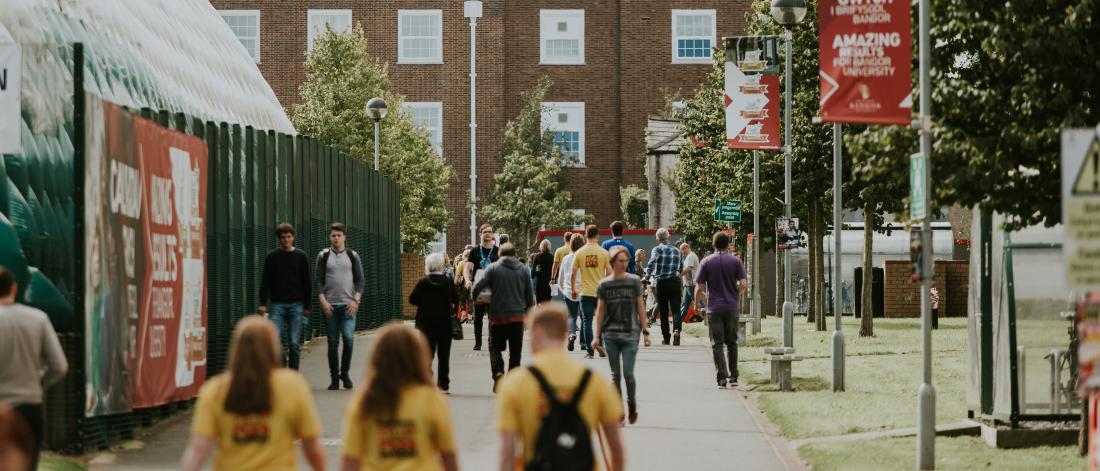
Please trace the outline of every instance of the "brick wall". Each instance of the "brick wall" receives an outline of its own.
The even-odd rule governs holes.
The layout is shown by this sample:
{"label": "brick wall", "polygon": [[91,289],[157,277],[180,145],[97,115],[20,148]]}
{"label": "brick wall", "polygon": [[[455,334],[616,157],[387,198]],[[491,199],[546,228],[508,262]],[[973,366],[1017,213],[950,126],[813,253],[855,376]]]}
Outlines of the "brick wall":
{"label": "brick wall", "polygon": [[401,254],[402,292],[401,290],[404,319],[415,319],[416,307],[408,303],[409,296],[419,280],[424,277],[424,257],[419,255],[411,254]]}
{"label": "brick wall", "polygon": [[[920,284],[910,282],[911,264],[909,260],[886,260],[885,265],[884,302],[884,317],[920,317]],[[940,294],[940,316],[966,316],[967,306],[969,283],[969,262],[965,260],[936,260],[933,281],[933,285]]]}

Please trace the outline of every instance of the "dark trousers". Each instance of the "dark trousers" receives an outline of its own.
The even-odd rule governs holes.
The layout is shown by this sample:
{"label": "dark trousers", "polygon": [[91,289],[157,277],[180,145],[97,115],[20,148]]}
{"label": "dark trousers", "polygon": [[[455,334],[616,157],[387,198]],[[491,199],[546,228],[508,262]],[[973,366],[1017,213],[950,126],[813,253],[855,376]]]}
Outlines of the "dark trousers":
{"label": "dark trousers", "polygon": [[657,303],[661,326],[663,336],[667,339],[670,335],[668,318],[671,313],[674,319],[673,329],[675,333],[681,331],[682,323],[680,306],[682,293],[681,292],[681,281],[679,277],[662,279],[657,281]]}
{"label": "dark trousers", "polygon": [[44,426],[43,409],[41,404],[22,404],[13,406],[14,412],[24,418],[33,436],[33,450],[30,459],[30,471],[36,470],[43,437]]}
{"label": "dark trousers", "polygon": [[432,357],[437,357],[437,384],[440,388],[445,390],[449,388],[449,359],[452,342],[451,336],[442,332],[432,333],[423,331],[427,339]]}
{"label": "dark trousers", "polygon": [[739,376],[737,361],[738,314],[733,312],[713,313],[707,312],[707,316],[710,338],[712,346],[713,361],[717,371],[717,381],[731,379],[736,380]]}
{"label": "dark trousers", "polygon": [[489,304],[476,304],[474,308],[474,321],[475,345],[482,345],[482,336],[484,319],[488,311]]}
{"label": "dark trousers", "polygon": [[932,309],[932,328],[934,329],[938,329],[938,308],[934,308],[936,309]]}
{"label": "dark trousers", "polygon": [[520,366],[524,327],[524,322],[509,322],[490,326],[490,337],[489,342],[490,360],[493,377],[504,374],[503,350],[507,348],[509,352],[508,370],[510,370]]}

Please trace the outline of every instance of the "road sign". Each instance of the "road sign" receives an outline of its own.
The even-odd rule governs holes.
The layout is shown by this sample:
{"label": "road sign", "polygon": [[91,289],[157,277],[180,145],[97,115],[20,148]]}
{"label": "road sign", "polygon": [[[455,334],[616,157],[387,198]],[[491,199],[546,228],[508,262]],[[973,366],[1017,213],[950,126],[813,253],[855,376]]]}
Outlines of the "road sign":
{"label": "road sign", "polygon": [[1061,176],[1062,180],[1062,220],[1065,227],[1065,239],[1063,245],[1068,284],[1070,289],[1100,289],[1100,129],[1069,129],[1062,132]]}
{"label": "road sign", "polygon": [[925,194],[925,160],[922,153],[916,153],[911,156],[910,164],[910,182],[911,186],[910,197],[910,220],[922,220],[926,217]]}
{"label": "road sign", "polygon": [[730,200],[724,201],[720,200],[716,200],[713,216],[714,221],[719,221],[733,223],[741,223],[741,214],[742,200]]}

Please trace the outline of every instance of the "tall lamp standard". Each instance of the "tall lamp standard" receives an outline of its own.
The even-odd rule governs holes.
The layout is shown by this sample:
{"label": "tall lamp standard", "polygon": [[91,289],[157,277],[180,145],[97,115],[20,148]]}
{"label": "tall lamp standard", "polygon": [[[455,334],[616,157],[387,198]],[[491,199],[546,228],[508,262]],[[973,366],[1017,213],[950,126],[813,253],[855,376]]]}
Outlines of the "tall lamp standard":
{"label": "tall lamp standard", "polygon": [[[785,49],[785,100],[784,123],[784,213],[788,220],[791,216],[791,193],[792,175],[791,162],[792,146],[791,141],[792,129],[791,110],[793,81],[792,38],[791,28],[799,23],[805,17],[807,8],[804,0],[772,0],[770,10],[771,15],[776,22],[784,27]],[[790,250],[785,250],[783,257],[783,265],[784,277],[783,283],[784,303],[782,307],[783,320],[784,324],[783,335],[784,347],[793,347],[793,323],[794,305],[791,299],[791,259]]]}
{"label": "tall lamp standard", "polygon": [[368,115],[374,122],[374,170],[379,172],[379,131],[380,121],[385,118],[388,112],[388,106],[382,98],[378,97],[374,97],[367,102],[366,107],[366,111]]}
{"label": "tall lamp standard", "polygon": [[470,32],[470,122],[469,124],[470,134],[470,225],[471,245],[479,245],[477,231],[476,206],[476,181],[477,177],[476,164],[476,45],[476,29],[477,21],[483,14],[483,5],[481,0],[466,0],[464,4],[464,17],[469,18]]}

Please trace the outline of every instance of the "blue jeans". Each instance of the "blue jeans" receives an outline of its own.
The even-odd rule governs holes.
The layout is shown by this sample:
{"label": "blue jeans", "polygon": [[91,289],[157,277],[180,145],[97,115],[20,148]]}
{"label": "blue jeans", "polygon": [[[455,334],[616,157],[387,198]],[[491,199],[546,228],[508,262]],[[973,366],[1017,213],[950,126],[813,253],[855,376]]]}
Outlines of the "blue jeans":
{"label": "blue jeans", "polygon": [[634,368],[638,350],[638,339],[629,340],[619,339],[609,339],[605,335],[601,341],[607,353],[611,368],[613,381],[621,396],[622,395],[621,380],[625,378],[627,393],[627,403],[636,404],[636,383],[634,373]]}
{"label": "blue jeans", "polygon": [[[282,340],[284,336],[288,336],[289,350],[289,362],[284,354],[284,364],[295,370],[299,370],[300,348],[300,341],[303,324],[303,315],[304,309],[302,303],[279,303],[271,302],[269,316],[278,331],[280,350],[282,352]],[[286,330],[289,326],[289,334]]]}
{"label": "blue jeans", "polygon": [[693,301],[693,293],[695,286],[693,285],[684,285],[684,293],[681,304],[680,316],[681,320],[686,319],[687,314],[690,307]]}
{"label": "blue jeans", "polygon": [[569,316],[569,335],[572,336],[576,334],[577,328],[577,319],[579,315],[580,307],[580,302],[570,300],[567,298],[562,298],[567,307]]}
{"label": "blue jeans", "polygon": [[[355,321],[354,314],[348,315],[346,304],[332,304],[332,315],[326,317],[328,349],[328,360],[331,378],[335,378],[348,375],[353,350]],[[343,353],[338,364],[337,353],[341,337],[344,345]]]}
{"label": "blue jeans", "polygon": [[581,340],[582,344],[589,355],[594,355],[594,350],[591,345],[593,338],[593,321],[596,313],[597,303],[597,298],[590,296],[582,296],[580,303],[582,318],[582,327]]}

